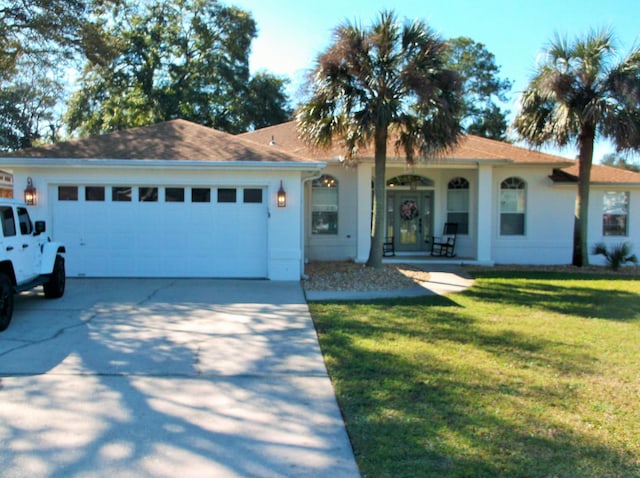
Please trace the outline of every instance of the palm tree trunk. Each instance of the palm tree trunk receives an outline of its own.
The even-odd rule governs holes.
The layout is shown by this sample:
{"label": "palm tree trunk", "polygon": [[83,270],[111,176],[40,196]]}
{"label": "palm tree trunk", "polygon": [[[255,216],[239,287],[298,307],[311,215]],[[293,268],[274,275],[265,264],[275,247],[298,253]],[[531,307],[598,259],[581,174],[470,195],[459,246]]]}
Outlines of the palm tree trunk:
{"label": "palm tree trunk", "polygon": [[386,183],[385,179],[386,171],[386,159],[387,127],[377,126],[375,133],[375,164],[373,218],[370,253],[367,262],[367,266],[378,269],[382,267],[382,259],[383,245],[385,233],[386,188]]}
{"label": "palm tree trunk", "polygon": [[584,126],[578,139],[579,155],[579,167],[578,188],[576,201],[573,248],[573,265],[580,267],[589,266],[588,233],[589,199],[591,170],[593,158],[593,153],[596,129],[594,125],[588,124]]}

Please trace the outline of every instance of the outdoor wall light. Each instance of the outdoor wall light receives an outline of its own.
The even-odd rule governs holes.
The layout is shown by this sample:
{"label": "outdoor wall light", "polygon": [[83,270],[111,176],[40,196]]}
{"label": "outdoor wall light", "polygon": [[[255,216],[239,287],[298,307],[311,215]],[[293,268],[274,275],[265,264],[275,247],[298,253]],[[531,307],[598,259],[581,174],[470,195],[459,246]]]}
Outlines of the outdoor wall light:
{"label": "outdoor wall light", "polygon": [[284,189],[283,188],[283,184],[281,179],[279,189],[277,193],[277,206],[280,207],[285,207],[286,205],[286,193]]}
{"label": "outdoor wall light", "polygon": [[27,181],[27,185],[24,191],[24,200],[27,205],[37,205],[37,191],[33,184],[32,178],[28,176]]}

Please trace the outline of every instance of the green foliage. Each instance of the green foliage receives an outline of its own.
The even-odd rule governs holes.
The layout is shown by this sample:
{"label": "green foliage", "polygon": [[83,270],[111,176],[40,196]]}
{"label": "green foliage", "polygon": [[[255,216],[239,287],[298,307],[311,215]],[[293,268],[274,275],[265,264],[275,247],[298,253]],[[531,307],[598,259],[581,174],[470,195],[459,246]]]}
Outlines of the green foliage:
{"label": "green foliage", "polygon": [[467,133],[473,134],[503,141],[506,139],[507,123],[506,114],[497,103],[508,101],[507,94],[513,82],[498,77],[500,69],[496,64],[494,55],[488,51],[482,43],[478,43],[467,37],[458,37],[449,40],[447,52],[449,67],[460,74],[463,81],[463,92],[464,114],[463,124]]}
{"label": "green foliage", "polygon": [[4,76],[8,71],[13,71],[17,64],[24,56],[37,55],[41,57],[53,54],[68,56],[66,48],[81,44],[83,24],[86,20],[85,14],[91,2],[83,0],[1,0],[0,7],[0,75]]}
{"label": "green foliage", "polygon": [[[217,1],[199,0],[159,0],[143,3],[127,1],[117,8],[107,9],[101,18],[101,28],[93,33],[87,52],[88,63],[82,75],[79,88],[70,101],[66,118],[68,129],[83,135],[91,135],[178,118],[184,119],[233,133],[243,132],[256,126],[252,116],[258,109],[264,113],[257,119],[261,127],[266,122],[288,116],[289,112],[286,98],[283,92],[284,81],[264,73],[252,80],[249,73],[248,59],[251,43],[256,34],[255,22],[248,13],[237,8],[224,6]],[[260,98],[260,92],[269,93]]]}
{"label": "green foliage", "polygon": [[91,13],[95,5],[91,0],[33,0],[27,1],[5,0],[0,2],[0,150],[7,151],[30,146],[35,142],[45,138],[50,125],[57,122],[59,115],[55,108],[63,101],[65,90],[63,84],[66,69],[83,48],[86,35],[92,30]]}
{"label": "green foliage", "polygon": [[461,116],[460,83],[459,75],[446,67],[446,43],[422,21],[399,23],[392,12],[385,11],[368,29],[348,22],[336,28],[332,44],[318,56],[316,66],[309,79],[309,98],[300,108],[297,116],[300,133],[311,145],[328,148],[334,140],[344,143],[344,154],[348,161],[357,158],[360,147],[374,145],[375,165],[373,231],[368,266],[381,267],[382,242],[384,238],[384,216],[385,172],[388,140],[394,139],[396,148],[404,152],[409,163],[419,156],[427,157],[456,143],[461,132],[460,120]]}
{"label": "green foliage", "polygon": [[621,150],[640,149],[640,47],[636,46],[627,56],[621,59],[616,56],[612,32],[605,30],[591,33],[571,41],[558,35],[547,49],[544,61],[521,96],[521,109],[514,121],[515,129],[522,139],[534,145],[553,144],[561,147],[574,142],[579,150],[579,167],[577,210],[575,225],[573,263],[577,266],[588,265],[587,233],[589,188],[594,142],[598,135],[608,138]]}
{"label": "green foliage", "polygon": [[619,154],[611,153],[603,156],[601,160],[601,164],[619,168],[624,169],[635,172],[640,172],[640,164],[637,164],[632,161],[627,154]]}
{"label": "green foliage", "polygon": [[493,271],[488,274],[476,274],[475,286],[463,293],[442,297],[346,303],[310,303],[310,308],[328,368],[363,477],[507,477],[555,476],[562,477],[640,476],[640,410],[634,397],[637,391],[637,371],[640,366],[640,309],[638,276],[562,274]]}
{"label": "green foliage", "polygon": [[592,249],[592,254],[605,256],[604,257],[607,263],[614,271],[618,270],[622,265],[629,263],[638,264],[638,259],[632,252],[632,246],[629,242],[625,242],[614,245],[609,248],[605,243],[601,242],[594,245]]}
{"label": "green foliage", "polygon": [[55,123],[57,118],[54,113],[54,108],[63,96],[64,87],[60,81],[50,76],[46,69],[42,69],[40,64],[31,64],[21,60],[18,64],[17,73],[13,75],[10,81],[0,82],[0,151],[11,151],[32,146],[37,142],[46,139],[48,134],[55,134]]}

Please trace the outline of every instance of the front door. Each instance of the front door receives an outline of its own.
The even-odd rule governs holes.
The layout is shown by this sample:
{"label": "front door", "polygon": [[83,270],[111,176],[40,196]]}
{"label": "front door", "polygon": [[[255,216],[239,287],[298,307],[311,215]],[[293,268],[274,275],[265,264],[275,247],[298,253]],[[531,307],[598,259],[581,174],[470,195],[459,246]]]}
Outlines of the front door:
{"label": "front door", "polygon": [[395,248],[396,252],[417,252],[429,250],[433,227],[433,191],[389,191],[387,199],[387,236],[394,239]]}

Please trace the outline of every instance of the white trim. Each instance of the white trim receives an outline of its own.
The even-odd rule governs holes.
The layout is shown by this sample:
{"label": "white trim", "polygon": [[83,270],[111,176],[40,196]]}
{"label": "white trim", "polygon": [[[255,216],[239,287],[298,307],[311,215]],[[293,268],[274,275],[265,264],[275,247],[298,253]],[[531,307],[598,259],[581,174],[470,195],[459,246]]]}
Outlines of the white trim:
{"label": "white trim", "polygon": [[211,169],[248,170],[264,169],[275,170],[283,170],[318,171],[326,167],[327,162],[307,162],[249,161],[218,161],[196,160],[118,159],[89,159],[67,158],[0,158],[0,164],[4,167],[62,167],[67,168],[72,167],[95,168],[125,168],[166,169],[196,170]]}

